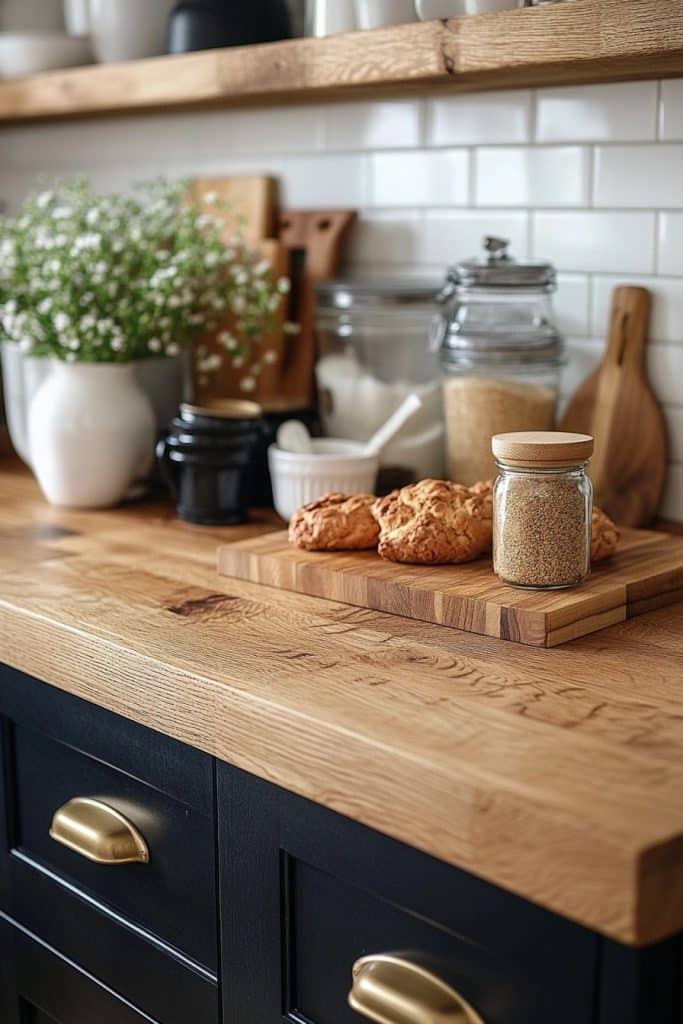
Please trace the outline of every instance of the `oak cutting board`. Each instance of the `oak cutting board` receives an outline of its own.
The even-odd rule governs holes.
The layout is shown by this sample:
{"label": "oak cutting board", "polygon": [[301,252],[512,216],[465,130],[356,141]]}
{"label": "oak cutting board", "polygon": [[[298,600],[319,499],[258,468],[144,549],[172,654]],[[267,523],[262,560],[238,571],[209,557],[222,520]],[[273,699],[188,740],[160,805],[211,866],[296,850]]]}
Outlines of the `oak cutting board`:
{"label": "oak cutting board", "polygon": [[616,557],[597,566],[583,586],[567,591],[524,591],[502,585],[492,571],[490,559],[457,566],[424,567],[400,565],[383,560],[374,552],[311,553],[289,546],[285,531],[219,547],[218,572],[223,575],[535,646],[552,647],[683,598],[683,539],[667,534],[624,528]]}

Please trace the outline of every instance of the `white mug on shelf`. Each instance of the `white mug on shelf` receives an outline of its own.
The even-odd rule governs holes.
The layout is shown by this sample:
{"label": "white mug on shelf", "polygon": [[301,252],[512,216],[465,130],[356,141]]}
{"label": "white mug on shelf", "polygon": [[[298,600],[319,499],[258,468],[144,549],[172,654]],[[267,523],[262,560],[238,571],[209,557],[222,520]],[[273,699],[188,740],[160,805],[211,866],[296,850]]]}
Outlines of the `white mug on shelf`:
{"label": "white mug on shelf", "polygon": [[63,0],[64,8],[64,16],[67,32],[73,36],[80,36],[90,34],[90,0]]}
{"label": "white mug on shelf", "polygon": [[521,0],[416,0],[416,7],[417,13],[421,20],[442,19],[466,15],[487,13],[506,9],[515,8],[521,5]]}
{"label": "white mug on shelf", "polygon": [[355,5],[354,0],[309,0],[306,13],[307,23],[307,35],[321,37],[351,31],[356,28]]}
{"label": "white mug on shelf", "polygon": [[416,20],[416,16],[414,0],[356,0],[356,17],[359,29],[372,29],[384,26],[413,22]]}
{"label": "white mug on shelf", "polygon": [[106,63],[138,59],[160,55],[166,52],[168,19],[177,0],[90,0],[90,26],[96,59],[102,63]]}

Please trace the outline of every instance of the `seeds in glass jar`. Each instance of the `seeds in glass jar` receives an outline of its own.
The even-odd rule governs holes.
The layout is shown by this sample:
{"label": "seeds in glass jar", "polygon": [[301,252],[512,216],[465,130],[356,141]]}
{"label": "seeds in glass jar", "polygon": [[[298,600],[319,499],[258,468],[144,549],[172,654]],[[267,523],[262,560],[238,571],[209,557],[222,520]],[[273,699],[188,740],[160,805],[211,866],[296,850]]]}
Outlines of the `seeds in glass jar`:
{"label": "seeds in glass jar", "polygon": [[588,556],[588,525],[590,521],[590,503],[575,481],[532,475],[519,475],[498,483],[494,507],[494,570],[504,581],[518,586],[539,587],[571,586],[580,582],[586,576]]}

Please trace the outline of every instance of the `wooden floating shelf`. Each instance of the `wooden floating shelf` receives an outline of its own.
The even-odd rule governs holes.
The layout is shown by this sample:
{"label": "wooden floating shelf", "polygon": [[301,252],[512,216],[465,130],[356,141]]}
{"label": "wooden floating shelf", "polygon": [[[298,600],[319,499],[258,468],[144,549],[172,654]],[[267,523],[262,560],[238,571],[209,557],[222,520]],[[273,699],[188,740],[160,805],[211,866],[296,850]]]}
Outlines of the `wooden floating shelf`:
{"label": "wooden floating shelf", "polygon": [[407,25],[322,38],[305,38],[271,44],[231,48],[117,64],[83,67],[0,82],[0,123],[117,113],[268,104],[411,93],[424,89],[464,91],[610,81],[683,75],[683,0],[572,0],[554,5]]}

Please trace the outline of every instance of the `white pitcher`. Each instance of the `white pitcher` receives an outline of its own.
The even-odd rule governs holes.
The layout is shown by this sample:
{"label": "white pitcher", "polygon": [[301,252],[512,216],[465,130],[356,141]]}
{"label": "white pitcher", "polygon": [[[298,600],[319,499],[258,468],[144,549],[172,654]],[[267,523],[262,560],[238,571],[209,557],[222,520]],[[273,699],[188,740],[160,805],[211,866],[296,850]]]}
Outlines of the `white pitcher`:
{"label": "white pitcher", "polygon": [[54,359],[52,371],[34,395],[29,408],[28,422],[31,463],[44,495],[52,505],[85,508],[111,507],[121,501],[132,483],[149,470],[153,455],[155,423],[151,404],[137,382],[135,364],[85,363],[70,364]]}
{"label": "white pitcher", "polygon": [[87,31],[91,33],[96,59],[101,63],[107,63],[138,59],[165,54],[167,46],[167,33],[169,16],[177,0],[87,0],[87,7],[84,0],[64,0],[67,23],[71,34],[79,34]]}

